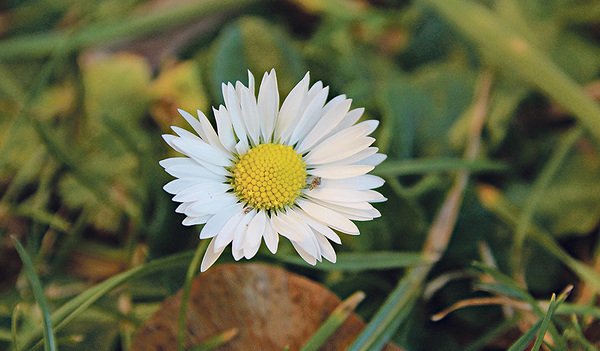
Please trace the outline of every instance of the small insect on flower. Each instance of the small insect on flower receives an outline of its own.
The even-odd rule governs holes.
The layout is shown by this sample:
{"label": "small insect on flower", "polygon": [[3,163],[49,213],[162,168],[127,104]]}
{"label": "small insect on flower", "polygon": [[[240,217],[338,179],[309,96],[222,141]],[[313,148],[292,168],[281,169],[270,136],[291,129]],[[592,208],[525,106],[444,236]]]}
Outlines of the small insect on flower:
{"label": "small insect on flower", "polygon": [[309,191],[312,190],[313,190],[321,185],[321,177],[317,176],[318,177],[313,178],[309,187]]}
{"label": "small insect on flower", "polygon": [[327,101],[329,89],[320,81],[310,86],[308,73],[292,90],[281,105],[275,71],[264,74],[256,96],[254,76],[249,72],[248,87],[239,82],[223,84],[222,89],[225,104],[213,109],[217,132],[203,113],[198,110],[198,119],[183,110],[178,110],[197,134],[175,126],[173,130],[177,135],[163,134],[164,141],[183,156],[164,159],[159,164],[176,179],[163,186],[165,191],[174,195],[173,200],[180,203],[175,212],[186,214],[183,225],[204,225],[200,233],[200,239],[211,239],[201,265],[201,271],[208,269],[218,258],[227,246],[231,244],[234,260],[253,258],[263,241],[271,253],[276,253],[280,236],[287,238],[302,258],[312,265],[324,258],[332,262],[336,262],[336,254],[331,242],[342,244],[338,232],[357,236],[360,232],[352,220],[364,221],[379,217],[381,213],[370,204],[387,200],[375,190],[385,182],[379,177],[366,174],[387,157],[372,146],[375,139],[369,136],[379,124],[375,119],[358,122],[365,109],[350,109],[351,101],[344,94]]}

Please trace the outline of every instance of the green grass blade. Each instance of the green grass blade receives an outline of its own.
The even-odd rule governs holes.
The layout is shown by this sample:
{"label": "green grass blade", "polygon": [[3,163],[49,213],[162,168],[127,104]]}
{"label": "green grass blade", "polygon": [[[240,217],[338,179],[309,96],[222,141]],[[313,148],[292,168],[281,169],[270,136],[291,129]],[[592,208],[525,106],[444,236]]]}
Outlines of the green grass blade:
{"label": "green grass blade", "polygon": [[12,236],[13,242],[26,270],[33,292],[35,299],[39,306],[42,314],[43,322],[43,328],[44,349],[47,351],[52,351],[56,350],[55,338],[49,311],[46,301],[41,283],[36,273],[32,262],[29,256],[16,237]]}
{"label": "green grass blade", "polygon": [[513,329],[518,322],[518,318],[514,317],[513,318],[506,320],[502,322],[498,325],[489,330],[475,340],[470,343],[463,351],[475,351],[485,349],[485,347],[495,340],[502,337],[504,335],[511,329]]}
{"label": "green grass blade", "polygon": [[539,306],[536,300],[524,289],[516,283],[513,279],[501,272],[496,269],[489,267],[482,263],[474,262],[473,266],[477,269],[488,274],[502,286],[509,289],[511,292],[510,296],[517,297],[529,303],[537,315],[541,318],[544,314],[543,310]]}
{"label": "green grass blade", "polygon": [[[496,269],[487,266],[480,263],[474,263],[474,267],[485,272],[490,275],[500,284],[509,289],[513,291],[513,296],[518,296],[529,304],[532,308],[535,313],[541,318],[545,315],[543,311],[536,300],[524,289],[520,286],[512,279],[508,276],[504,274]],[[550,328],[550,332],[553,338],[558,341],[560,337],[558,332],[555,327],[551,325]]]}
{"label": "green grass blade", "polygon": [[414,303],[421,294],[422,284],[430,268],[422,266],[410,270],[388,297],[382,306],[353,343],[346,351],[362,351],[373,350],[388,341],[391,334],[395,329],[406,317],[414,305]]}
{"label": "green grass blade", "polygon": [[381,176],[396,176],[411,175],[430,174],[434,172],[450,172],[462,170],[474,173],[494,173],[507,171],[509,168],[507,164],[494,161],[469,161],[458,158],[442,158],[424,159],[402,160],[391,160],[385,161],[376,168],[372,173]]}
{"label": "green grass blade", "polygon": [[[511,296],[515,296],[520,298],[527,302],[532,308],[539,318],[544,318],[547,314],[542,309],[539,304],[526,290],[521,287],[511,278],[496,269],[492,268],[480,263],[473,263],[474,267],[490,275],[500,284],[512,291]],[[549,324],[545,326],[544,333],[547,328],[558,346],[564,346],[560,344],[562,340],[555,326]],[[561,294],[561,304],[566,297],[570,291],[569,289],[565,293]],[[554,313],[554,308],[551,312]]]}
{"label": "green grass blade", "polygon": [[540,320],[529,330],[518,339],[507,351],[521,351],[526,350],[528,346],[529,346],[536,336],[536,334],[540,327],[543,320]]}
{"label": "green grass blade", "polygon": [[402,252],[388,252],[382,251],[380,252],[356,253],[342,253],[338,254],[336,263],[325,261],[321,262],[314,266],[310,265],[297,256],[277,256],[276,259],[285,263],[301,266],[318,270],[329,271],[338,270],[343,271],[356,272],[368,270],[379,270],[412,267],[430,262],[422,253]]}
{"label": "green grass blade", "polygon": [[570,151],[583,134],[582,128],[576,128],[570,132],[560,143],[548,162],[544,167],[541,173],[537,178],[529,195],[524,205],[516,224],[512,255],[515,267],[524,267],[521,263],[522,257],[522,248],[533,221],[536,207],[543,200],[546,189],[565,160],[568,156]]}
{"label": "green grass blade", "polygon": [[[144,265],[138,266],[127,271],[112,277],[83,292],[74,298],[70,300],[52,314],[51,318],[55,332],[59,330],[76,317],[92,304],[116,287],[128,281],[138,277],[187,265],[189,261],[192,257],[192,253],[188,252],[170,256],[152,261]],[[38,327],[23,337],[20,343],[21,349],[26,350],[32,349],[34,344],[38,342],[42,335],[42,328]]]}
{"label": "green grass blade", "polygon": [[533,347],[532,346],[531,351],[535,351],[539,350],[542,344],[546,330],[547,330],[556,305],[556,295],[553,293],[550,301],[550,305],[546,314],[543,319],[537,334]]}
{"label": "green grass blade", "polygon": [[[173,6],[162,11],[155,11],[150,14],[136,16],[124,21],[113,21],[109,23],[96,23],[83,28],[69,39],[68,51],[72,52],[93,45],[98,45],[109,42],[119,42],[156,33],[178,26],[182,26],[200,18],[209,16],[222,12],[229,12],[239,10],[254,4],[258,4],[262,0],[205,0],[192,2],[177,6]],[[39,34],[18,36],[0,42],[0,60],[42,58],[50,55],[57,44],[67,39],[68,35],[63,32],[49,32]]]}
{"label": "green grass blade", "polygon": [[13,343],[12,344],[13,349],[18,349],[18,321],[21,315],[21,306],[19,303],[14,309],[12,314],[11,321],[11,328],[9,340]]}
{"label": "green grass blade", "polygon": [[595,140],[596,144],[600,146],[600,108],[595,101],[556,65],[544,53],[529,42],[514,29],[502,22],[496,14],[484,6],[473,1],[457,0],[419,0],[424,4],[433,9],[476,45],[485,58],[495,65],[513,74],[517,73],[522,80],[534,86],[575,116]]}
{"label": "green grass blade", "polygon": [[359,290],[341,303],[332,313],[328,318],[311,337],[302,347],[300,351],[318,351],[327,341],[344,323],[353,312],[358,304],[365,298],[365,294]]}
{"label": "green grass blade", "polygon": [[[528,233],[527,238],[537,243],[545,250],[554,256],[572,271],[587,284],[591,285],[598,291],[600,291],[600,273],[592,268],[575,259],[564,250],[549,233],[532,224]],[[480,188],[480,195],[481,203],[488,209],[514,228],[517,224],[519,211],[497,190],[488,188]]]}
{"label": "green grass blade", "polygon": [[[558,307],[555,313],[559,315],[570,316],[574,315],[584,317],[591,317],[595,319],[600,319],[600,308],[592,305],[585,305],[570,303],[565,302],[558,306]],[[540,303],[544,304],[548,304],[548,301],[541,301]]]}
{"label": "green grass blade", "polygon": [[[551,324],[551,319],[554,314],[559,306],[564,302],[572,290],[574,286],[568,286],[565,290],[557,299],[555,294],[553,294],[548,308],[546,314],[543,319],[539,330],[537,336],[536,340],[531,350],[531,351],[535,351],[539,350],[542,344],[544,336],[547,330]],[[556,341],[557,345],[560,344],[558,339]]]}
{"label": "green grass blade", "polygon": [[0,329],[0,340],[3,341],[12,341],[13,339],[10,331],[4,329]]}

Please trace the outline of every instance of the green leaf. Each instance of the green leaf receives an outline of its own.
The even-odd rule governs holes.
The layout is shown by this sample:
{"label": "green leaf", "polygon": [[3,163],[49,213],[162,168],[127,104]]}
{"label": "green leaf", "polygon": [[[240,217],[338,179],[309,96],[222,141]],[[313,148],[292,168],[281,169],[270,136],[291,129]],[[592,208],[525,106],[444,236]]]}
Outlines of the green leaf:
{"label": "green leaf", "polygon": [[415,73],[412,82],[425,95],[423,103],[428,106],[426,112],[416,121],[415,130],[415,155],[432,157],[441,156],[451,156],[456,153],[450,148],[450,140],[448,136],[448,131],[463,114],[471,104],[472,100],[476,76],[476,72],[470,69],[460,62],[452,62],[448,63],[428,65]]}
{"label": "green leaf", "polygon": [[85,94],[85,106],[88,117],[94,119],[98,125],[103,115],[107,115],[111,118],[128,123],[128,126],[135,126],[146,111],[150,100],[148,89],[150,83],[151,73],[150,67],[143,57],[125,53],[104,57],[87,57],[82,63],[82,75]]}
{"label": "green leaf", "polygon": [[385,149],[389,157],[394,158],[405,159],[413,156],[414,151],[416,123],[428,112],[431,106],[429,96],[419,89],[407,79],[398,78],[392,80],[384,86],[376,96],[377,100],[382,112],[383,118],[382,126],[378,142],[380,146],[387,143],[384,139],[384,135],[389,138],[389,145],[386,145]]}
{"label": "green leaf", "polygon": [[494,88],[490,97],[488,115],[485,122],[485,131],[489,134],[486,145],[493,150],[497,149],[504,140],[508,132],[516,110],[522,101],[531,92],[529,88],[524,86],[520,83],[506,77],[500,77],[494,84]]}
{"label": "green leaf", "polygon": [[56,350],[56,346],[53,325],[42,286],[36,273],[32,262],[29,256],[16,237],[13,236],[12,239],[19,255],[27,272],[34,296],[41,310],[43,321],[43,327],[44,347],[46,351],[51,351]]}

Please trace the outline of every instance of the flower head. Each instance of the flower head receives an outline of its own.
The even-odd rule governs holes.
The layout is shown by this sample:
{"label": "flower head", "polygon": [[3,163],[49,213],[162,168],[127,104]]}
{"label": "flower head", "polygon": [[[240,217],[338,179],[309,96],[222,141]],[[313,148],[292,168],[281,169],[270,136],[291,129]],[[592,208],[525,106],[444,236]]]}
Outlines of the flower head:
{"label": "flower head", "polygon": [[341,94],[326,103],[328,90],[320,81],[309,87],[309,73],[293,88],[280,107],[275,70],[263,76],[256,99],[254,77],[249,71],[248,88],[240,82],[221,85],[225,104],[213,110],[217,127],[217,133],[204,114],[198,110],[198,119],[183,110],[178,110],[198,135],[177,127],[171,127],[177,135],[164,134],[163,138],[172,148],[186,156],[165,159],[160,162],[167,172],[177,178],[164,186],[164,190],[174,195],[173,200],[181,203],[175,211],[185,214],[184,225],[205,224],[200,233],[200,239],[212,238],[200,268],[203,272],[214,263],[230,243],[234,259],[251,258],[258,252],[262,239],[272,253],[276,253],[280,235],[288,239],[303,259],[313,265],[323,257],[332,262],[336,262],[336,255],[330,241],[342,244],[337,232],[358,236],[359,230],[351,220],[364,221],[379,217],[380,213],[369,203],[387,200],[381,194],[373,190],[384,183],[382,178],[366,174],[384,160],[386,155],[377,153],[378,148],[370,146],[375,139],[368,136],[379,125],[375,119],[357,123],[363,112],[363,108],[350,110],[351,101]]}

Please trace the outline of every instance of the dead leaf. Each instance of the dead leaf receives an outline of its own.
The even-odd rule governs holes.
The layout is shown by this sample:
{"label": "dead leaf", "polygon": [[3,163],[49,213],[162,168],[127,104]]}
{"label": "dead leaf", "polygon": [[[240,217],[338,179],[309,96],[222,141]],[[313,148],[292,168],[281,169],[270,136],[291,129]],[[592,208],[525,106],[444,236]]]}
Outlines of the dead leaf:
{"label": "dead leaf", "polygon": [[[290,273],[281,268],[260,264],[224,264],[213,268],[197,277],[193,283],[188,307],[185,343],[186,348],[192,347],[219,333],[235,328],[239,330],[239,334],[233,340],[219,348],[219,350],[282,350],[287,347],[291,350],[298,350],[311,336],[341,302],[339,298],[323,286],[299,275]],[[160,308],[137,332],[132,351],[164,350],[176,350],[177,322],[182,291],[164,300]],[[354,313],[328,341],[322,350],[343,350],[349,346],[366,324]],[[392,351],[401,349],[389,343],[384,350]]]}

